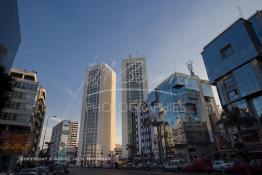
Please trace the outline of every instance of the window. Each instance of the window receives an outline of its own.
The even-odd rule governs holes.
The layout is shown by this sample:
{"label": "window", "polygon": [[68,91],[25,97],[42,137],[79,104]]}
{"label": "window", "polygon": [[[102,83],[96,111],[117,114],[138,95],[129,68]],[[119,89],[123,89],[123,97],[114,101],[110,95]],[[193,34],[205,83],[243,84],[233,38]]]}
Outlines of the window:
{"label": "window", "polygon": [[235,83],[233,79],[233,77],[230,77],[224,80],[224,85],[227,90],[235,89]]}
{"label": "window", "polygon": [[23,75],[23,74],[15,72],[11,72],[10,75],[10,76],[14,78],[18,78],[22,79]]}
{"label": "window", "polygon": [[220,51],[221,57],[224,59],[229,57],[233,55],[234,53],[234,51],[231,44],[226,45],[224,48],[223,47]]}
{"label": "window", "polygon": [[234,90],[227,93],[227,94],[230,101],[232,101],[238,98],[239,98],[239,96],[236,90]]}
{"label": "window", "polygon": [[35,81],[35,77],[33,76],[28,75],[24,75],[24,79],[28,80]]}

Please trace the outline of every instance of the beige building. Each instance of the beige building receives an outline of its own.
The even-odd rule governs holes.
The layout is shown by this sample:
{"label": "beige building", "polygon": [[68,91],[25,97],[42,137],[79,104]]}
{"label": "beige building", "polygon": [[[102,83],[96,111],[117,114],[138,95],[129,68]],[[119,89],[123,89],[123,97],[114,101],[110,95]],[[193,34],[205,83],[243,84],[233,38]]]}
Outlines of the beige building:
{"label": "beige building", "polygon": [[[39,82],[37,78],[37,73],[33,71],[29,71],[17,68],[13,68],[9,73],[13,80],[12,85],[12,91],[6,92],[9,99],[4,105],[2,110],[0,113],[0,140],[2,141],[0,144],[0,169],[4,161],[9,165],[9,169],[12,169],[14,164],[20,156],[36,156],[39,150],[39,143],[45,117],[46,108],[45,104],[46,96],[46,92]],[[20,149],[13,149],[18,148]]]}
{"label": "beige building", "polygon": [[132,157],[136,155],[135,147],[137,147],[136,139],[136,135],[135,131],[137,128],[138,121],[135,121],[135,109],[139,103],[146,101],[147,97],[148,89],[147,77],[145,57],[133,57],[129,56],[129,58],[123,60],[122,65],[122,72],[121,76],[122,80],[122,144],[123,158]]}
{"label": "beige building", "polygon": [[[115,114],[116,92],[116,73],[106,64],[99,64],[88,67],[84,86],[84,93],[82,105],[82,110],[80,126],[79,142],[78,151],[78,157],[86,160],[87,159],[98,160],[99,158],[107,156],[110,152],[114,150],[115,142]],[[82,164],[86,165],[88,163],[82,160]],[[87,162],[90,163],[90,161]]]}

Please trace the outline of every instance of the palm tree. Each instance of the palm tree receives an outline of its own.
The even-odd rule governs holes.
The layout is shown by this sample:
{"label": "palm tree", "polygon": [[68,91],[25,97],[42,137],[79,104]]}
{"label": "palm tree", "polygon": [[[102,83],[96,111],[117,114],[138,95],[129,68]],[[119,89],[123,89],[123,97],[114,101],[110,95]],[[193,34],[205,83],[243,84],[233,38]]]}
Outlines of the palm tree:
{"label": "palm tree", "polygon": [[164,135],[162,131],[162,127],[165,127],[168,123],[165,121],[161,121],[161,120],[159,121],[155,119],[157,118],[153,118],[153,120],[152,120],[149,118],[145,118],[143,122],[143,125],[147,127],[152,126],[157,128],[157,136],[159,152],[159,156],[161,163],[164,161],[164,155],[163,151],[164,153],[163,147],[162,140],[164,137]]}
{"label": "palm tree", "polygon": [[242,127],[244,127],[249,128],[254,126],[254,122],[257,121],[256,118],[252,117],[249,113],[242,109],[236,108],[238,107],[234,107],[230,110],[227,108],[222,112],[220,120],[216,123],[217,126],[221,124],[223,124],[224,130],[225,128],[226,135],[229,139],[229,128],[237,128],[237,137],[238,137],[234,146],[237,150],[243,150],[245,154],[247,154],[247,150],[245,147],[244,139],[243,138],[241,133],[242,131]]}
{"label": "palm tree", "polygon": [[8,101],[10,97],[8,96],[7,92],[12,91],[12,84],[13,80],[6,72],[5,74],[5,69],[4,67],[0,65],[0,86],[1,84],[0,89],[0,113],[4,107],[5,103]]}

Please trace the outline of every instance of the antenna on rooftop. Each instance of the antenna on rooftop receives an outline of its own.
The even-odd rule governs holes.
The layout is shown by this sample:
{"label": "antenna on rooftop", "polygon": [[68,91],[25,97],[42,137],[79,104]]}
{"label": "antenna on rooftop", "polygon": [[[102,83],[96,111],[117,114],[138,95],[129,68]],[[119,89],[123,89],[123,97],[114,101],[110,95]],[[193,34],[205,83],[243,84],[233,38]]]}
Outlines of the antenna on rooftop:
{"label": "antenna on rooftop", "polygon": [[243,18],[243,14],[241,9],[239,5],[239,1],[238,0],[234,1],[236,2],[236,7],[238,11],[239,15],[239,18]]}
{"label": "antenna on rooftop", "polygon": [[187,64],[186,62],[189,72],[190,70],[190,75],[193,76],[195,75],[193,69],[193,62],[191,59]]}
{"label": "antenna on rooftop", "polygon": [[238,5],[237,8],[239,12],[239,17],[242,18],[243,18],[243,14],[240,7]]}

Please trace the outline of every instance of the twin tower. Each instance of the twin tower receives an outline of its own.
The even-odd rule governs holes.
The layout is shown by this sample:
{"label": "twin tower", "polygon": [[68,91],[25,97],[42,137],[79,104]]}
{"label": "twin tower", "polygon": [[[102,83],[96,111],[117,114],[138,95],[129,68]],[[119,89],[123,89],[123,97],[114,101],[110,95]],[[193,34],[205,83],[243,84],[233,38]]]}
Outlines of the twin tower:
{"label": "twin tower", "polygon": [[[85,79],[80,126],[78,153],[78,158],[87,159],[98,160],[107,156],[115,148],[116,128],[115,126],[116,122],[116,92],[117,90],[121,91],[122,97],[122,133],[123,157],[127,157],[126,145],[132,142],[133,134],[132,132],[134,123],[132,121],[132,106],[135,106],[139,103],[146,100],[148,89],[147,76],[145,58],[141,57],[134,58],[130,57],[122,61],[122,69],[117,77],[116,74],[107,64],[100,64],[89,66],[85,75]],[[116,89],[116,81],[122,81],[122,89]]]}

